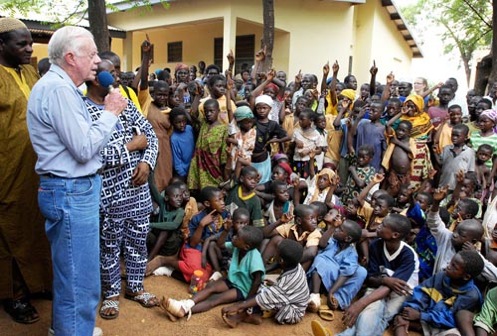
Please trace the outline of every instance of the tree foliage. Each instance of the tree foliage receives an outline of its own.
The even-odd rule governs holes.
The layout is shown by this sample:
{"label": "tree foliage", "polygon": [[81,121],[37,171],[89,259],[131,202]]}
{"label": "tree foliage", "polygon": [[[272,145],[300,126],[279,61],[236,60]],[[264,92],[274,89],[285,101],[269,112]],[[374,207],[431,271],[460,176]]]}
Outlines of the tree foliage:
{"label": "tree foliage", "polygon": [[459,54],[465,70],[467,79],[469,84],[470,72],[470,66],[474,51],[481,46],[486,46],[490,45],[492,38],[492,0],[418,0],[417,3],[407,6],[401,7],[401,12],[409,24],[423,36],[430,34],[425,25],[418,25],[425,20],[441,27],[443,32],[440,37],[444,44],[444,52],[447,54],[457,50]]}

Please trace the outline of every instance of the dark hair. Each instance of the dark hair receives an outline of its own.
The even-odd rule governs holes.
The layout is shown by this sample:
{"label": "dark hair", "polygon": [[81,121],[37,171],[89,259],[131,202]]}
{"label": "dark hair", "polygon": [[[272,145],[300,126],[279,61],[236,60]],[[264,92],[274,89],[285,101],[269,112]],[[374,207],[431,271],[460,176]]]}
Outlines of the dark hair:
{"label": "dark hair", "polygon": [[467,198],[463,199],[460,199],[459,202],[460,204],[464,209],[466,213],[466,214],[471,216],[471,218],[475,218],[479,211],[479,206],[477,202],[471,199]]}
{"label": "dark hair", "polygon": [[154,81],[153,87],[155,92],[160,89],[165,88],[169,93],[169,86],[167,82],[163,80],[157,80],[159,81]]}
{"label": "dark hair", "polygon": [[247,216],[250,220],[250,213],[248,209],[239,207],[234,211],[232,215],[232,219],[235,220],[235,218],[238,218],[242,216]]}
{"label": "dark hair", "polygon": [[244,226],[238,233],[238,237],[239,236],[243,237],[244,242],[248,244],[252,250],[253,249],[260,247],[259,246],[262,242],[264,238],[264,235],[261,229],[253,226],[247,225],[248,226]]}
{"label": "dark hair", "polygon": [[183,188],[181,187],[187,186],[186,182],[182,180],[177,176],[173,176],[170,181],[170,185],[172,185],[176,187]]}
{"label": "dark hair", "polygon": [[298,204],[294,209],[294,216],[297,217],[301,218],[301,217],[306,215],[308,213],[313,212],[313,210],[311,206],[310,205]]}
{"label": "dark hair", "polygon": [[240,176],[245,176],[251,173],[253,173],[258,174],[258,170],[255,167],[251,166],[246,166],[242,168],[240,172]]}
{"label": "dark hair", "polygon": [[478,252],[470,250],[465,250],[458,252],[458,254],[464,262],[464,271],[473,278],[481,274],[484,268],[484,263],[483,259]]}
{"label": "dark hair", "polygon": [[323,217],[327,214],[328,210],[328,209],[327,205],[323,202],[317,201],[315,201],[310,204],[311,207],[319,209],[318,210],[318,215],[319,217]]}
{"label": "dark hair", "polygon": [[207,106],[213,106],[217,108],[218,109],[220,108],[219,103],[216,99],[215,99],[209,98],[211,99],[207,99],[204,103],[204,109]]}
{"label": "dark hair", "polygon": [[359,241],[362,235],[362,229],[358,223],[354,221],[348,219],[344,221],[342,225],[344,229],[347,233],[352,239],[351,243],[355,243],[355,242]]}
{"label": "dark hair", "polygon": [[357,100],[353,102],[353,106],[352,109],[361,108],[365,105],[366,105],[366,102],[361,100]]}
{"label": "dark hair", "polygon": [[314,111],[310,108],[307,107],[300,112],[299,117],[307,117],[312,120],[313,120]]}
{"label": "dark hair", "polygon": [[466,219],[457,225],[456,230],[464,228],[464,229],[469,236],[473,239],[475,239],[479,241],[483,235],[484,231],[481,222],[476,219]]}
{"label": "dark hair", "polygon": [[382,200],[386,201],[388,207],[390,208],[394,206],[395,204],[395,200],[391,195],[387,194],[382,194],[376,198],[378,199],[376,200]]}
{"label": "dark hair", "polygon": [[469,133],[469,129],[467,125],[462,123],[460,124],[454,125],[452,129],[453,130],[459,130],[463,132],[464,132],[464,134],[468,135]]}
{"label": "dark hair", "polygon": [[164,191],[165,195],[170,195],[170,193],[171,193],[175,190],[180,190],[181,188],[181,186],[177,184],[171,184],[167,186]]}
{"label": "dark hair", "polygon": [[395,103],[401,105],[402,105],[402,101],[398,98],[397,97],[393,97],[388,99],[388,103]]}
{"label": "dark hair", "polygon": [[120,60],[120,57],[115,53],[109,50],[110,51],[103,51],[99,53],[98,52],[98,56],[102,59],[106,59],[111,61],[112,58],[116,58]]}
{"label": "dark hair", "polygon": [[432,194],[427,192],[422,191],[417,193],[418,196],[423,196],[427,198],[429,206],[430,205],[433,203],[433,198]]}
{"label": "dark hair", "polygon": [[203,202],[209,201],[214,197],[215,197],[217,193],[222,192],[218,188],[210,186],[207,186],[202,189],[200,193],[200,198],[202,201]]}
{"label": "dark hair", "polygon": [[492,154],[494,150],[492,146],[488,144],[483,144],[479,146],[477,150],[478,152],[481,148],[481,150],[487,150],[491,152]]}
{"label": "dark hair", "polygon": [[402,215],[395,213],[391,213],[385,217],[384,221],[388,221],[388,222],[392,229],[392,231],[399,233],[400,237],[401,241],[402,240],[407,237],[410,233],[412,228],[410,221],[408,218]]}
{"label": "dark hair", "polygon": [[226,83],[226,79],[223,75],[219,75],[213,75],[209,77],[208,84],[207,82],[208,87],[213,87],[216,82],[218,81],[222,81]]}
{"label": "dark hair", "polygon": [[451,215],[447,209],[443,207],[442,206],[439,210],[439,214],[442,221],[445,225],[446,227],[450,224],[451,216]]}
{"label": "dark hair", "polygon": [[439,89],[438,93],[440,93],[442,89],[449,89],[454,95],[454,92],[452,88],[453,87],[447,84],[443,84]]}
{"label": "dark hair", "polygon": [[[283,182],[284,181],[274,180],[276,181],[272,181],[271,186],[271,191],[274,192],[279,188],[286,188],[288,187],[287,183]],[[273,168],[273,169],[277,167],[285,172],[285,170],[281,167],[277,165]]]}
{"label": "dark hair", "polygon": [[412,123],[410,121],[406,120],[401,120],[398,125],[400,126],[402,124],[408,127],[409,130],[412,130]]}
{"label": "dark hair", "polygon": [[488,107],[488,109],[492,108],[493,104],[492,101],[487,98],[482,98],[478,103],[478,104],[483,103],[485,103]]}
{"label": "dark hair", "polygon": [[343,82],[345,83],[345,84],[350,82],[351,78],[357,78],[353,75],[352,74],[348,75],[345,77]]}
{"label": "dark hair", "polygon": [[284,239],[279,243],[278,248],[278,253],[280,257],[283,261],[286,264],[287,268],[292,268],[297,267],[301,260],[303,255],[303,246],[297,242],[293,240],[288,239]]}
{"label": "dark hair", "polygon": [[368,155],[372,158],[374,155],[374,148],[370,145],[366,144],[359,147],[358,152],[362,151],[367,152]]}
{"label": "dark hair", "polygon": [[450,105],[448,108],[448,110],[449,114],[451,110],[458,109],[461,111],[462,111],[462,110],[461,106],[457,104],[452,104],[454,105]]}
{"label": "dark hair", "polygon": [[177,117],[182,116],[188,117],[188,116],[185,109],[182,107],[174,107],[169,114],[170,121],[173,122]]}
{"label": "dark hair", "polygon": [[471,171],[467,171],[469,172],[466,172],[464,178],[470,180],[473,184],[475,189],[477,189],[479,186],[478,178],[476,172]]}
{"label": "dark hair", "polygon": [[214,64],[211,64],[207,66],[204,71],[205,74],[208,74],[211,69],[213,69],[217,70],[218,75],[220,72],[221,74],[221,69],[219,68],[220,67]]}

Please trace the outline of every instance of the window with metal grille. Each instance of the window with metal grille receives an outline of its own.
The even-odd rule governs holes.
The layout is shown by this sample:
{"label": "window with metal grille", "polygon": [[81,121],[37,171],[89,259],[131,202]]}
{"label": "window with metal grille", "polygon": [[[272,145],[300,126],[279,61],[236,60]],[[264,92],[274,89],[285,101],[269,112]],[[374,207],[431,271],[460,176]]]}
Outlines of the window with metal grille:
{"label": "window with metal grille", "polygon": [[168,63],[177,62],[182,62],[182,41],[178,41],[180,42],[171,42],[167,44],[167,51],[168,49],[167,56],[167,61]]}

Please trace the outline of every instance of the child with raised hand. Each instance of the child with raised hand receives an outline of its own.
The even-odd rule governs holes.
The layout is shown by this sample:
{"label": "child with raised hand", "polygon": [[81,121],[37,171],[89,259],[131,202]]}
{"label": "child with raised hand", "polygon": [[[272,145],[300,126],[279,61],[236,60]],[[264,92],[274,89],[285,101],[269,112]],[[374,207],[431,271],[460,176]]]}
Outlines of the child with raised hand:
{"label": "child with raised hand", "polygon": [[448,110],[449,119],[444,122],[438,128],[434,136],[433,149],[436,154],[442,154],[444,148],[452,143],[451,134],[452,136],[452,130],[454,126],[462,123],[462,111],[460,105],[451,105]]}
{"label": "child with raised hand", "polygon": [[434,265],[434,274],[444,270],[449,264],[453,256],[465,246],[469,248],[473,245],[481,240],[483,233],[483,228],[480,222],[474,219],[465,219],[458,224],[454,232],[450,231],[445,225],[440,216],[439,212],[440,202],[446,197],[448,190],[448,186],[437,188],[433,194],[433,203],[429,212],[428,212],[426,221],[431,233],[435,237],[437,245],[437,252]]}
{"label": "child with raised hand", "polygon": [[231,219],[226,220],[224,224],[224,230],[214,236],[209,237],[203,244],[202,255],[202,266],[203,268],[207,267],[208,261],[212,267],[214,272],[208,280],[217,280],[223,277],[223,272],[227,271],[229,267],[229,261],[231,258],[231,253],[225,248],[218,247],[218,241],[223,231],[227,231],[228,235],[226,236],[225,241],[232,242],[232,237],[238,234],[239,231],[244,227],[250,224],[250,215],[247,209],[243,208],[239,208],[234,211]]}
{"label": "child with raised hand", "polygon": [[341,198],[343,204],[347,204],[349,200],[357,197],[362,189],[370,183],[376,173],[375,168],[371,164],[374,154],[374,149],[369,145],[363,145],[358,149],[356,163],[349,166],[349,176],[344,188]]}
{"label": "child with raised hand", "polygon": [[386,183],[386,188],[391,196],[396,196],[398,192],[398,187],[402,184],[409,184],[412,171],[412,163],[414,156],[417,152],[415,139],[410,138],[410,133],[412,129],[412,123],[406,120],[400,121],[395,131],[394,131],[392,126],[394,122],[392,118],[387,124],[387,131],[390,143],[389,143],[382,161],[382,166],[385,170],[388,183]]}
{"label": "child with raised hand", "polygon": [[259,180],[259,175],[257,170],[251,166],[246,166],[240,171],[239,184],[234,187],[229,193],[226,199],[226,209],[232,214],[236,209],[241,207],[249,210],[251,223],[254,227],[261,227],[265,226],[265,221],[263,216],[261,202],[258,196],[256,195],[255,190]]}
{"label": "child with raised hand", "polygon": [[442,186],[448,186],[450,191],[454,191],[456,184],[456,180],[454,172],[458,172],[462,170],[465,173],[469,171],[475,171],[475,151],[466,145],[466,142],[469,137],[469,130],[467,126],[463,124],[458,124],[452,127],[452,133],[451,137],[452,145],[445,146],[440,156],[435,156],[437,162],[441,168],[441,173],[439,183]]}
{"label": "child with raised hand", "polygon": [[303,256],[300,262],[305,270],[309,268],[314,258],[318,251],[319,240],[321,237],[321,232],[317,227],[317,223],[313,208],[308,205],[296,205],[294,212],[294,224],[288,223],[291,216],[284,216],[276,223],[265,228],[264,231],[266,237],[271,238],[263,253],[263,259],[265,262],[267,271],[275,270],[278,266],[278,262],[275,258],[278,244],[284,239],[291,239],[296,241],[305,247]]}
{"label": "child with raised hand", "polygon": [[[466,172],[465,174],[463,170],[460,170],[455,173],[456,186],[453,192],[442,204],[447,207],[447,211],[448,210],[454,214],[458,205],[461,200],[468,199],[474,201],[478,206],[478,210],[475,216],[471,217],[472,218],[476,217],[477,218],[481,218],[482,205],[480,200],[476,196],[476,192],[479,188],[476,172]],[[452,222],[451,226],[457,225],[457,223]],[[453,217],[453,219],[457,219],[459,217]]]}
{"label": "child with raised hand", "polygon": [[225,76],[217,74],[219,75],[214,75],[209,78],[207,85],[210,93],[209,97],[201,99],[198,106],[198,112],[194,102],[192,105],[192,109],[191,114],[195,116],[198,114],[200,122],[207,118],[205,104],[208,100],[212,99],[217,101],[218,103],[219,112],[217,116],[217,120],[222,124],[227,125],[229,124],[228,113],[228,103],[230,108],[234,111],[236,106],[235,102],[231,98],[231,94],[227,88],[227,80]]}
{"label": "child with raised hand", "polygon": [[266,95],[262,95],[257,97],[255,101],[256,117],[257,118],[256,127],[257,132],[255,145],[252,157],[252,166],[257,169],[261,177],[259,183],[261,184],[270,180],[271,174],[271,159],[267,149],[267,145],[273,143],[283,143],[290,140],[285,131],[277,122],[268,119],[268,115],[272,105],[272,98]]}
{"label": "child with raised hand", "polygon": [[226,179],[225,167],[227,160],[227,145],[226,140],[228,136],[228,126],[219,122],[218,117],[220,111],[218,101],[213,99],[209,99],[204,102],[205,120],[202,121],[199,135],[196,143],[195,154],[191,163],[188,176],[188,187],[192,190],[200,190],[208,186],[217,186]]}
{"label": "child with raised hand", "polygon": [[230,327],[234,328],[241,322],[246,322],[256,324],[261,324],[261,310],[276,312],[274,317],[279,324],[294,324],[298,323],[303,319],[307,305],[309,301],[309,290],[307,285],[305,272],[300,263],[303,257],[304,249],[301,244],[293,240],[288,239],[284,239],[277,246],[277,258],[282,270],[275,283],[262,287],[256,296],[246,300],[224,308],[222,310],[223,319]]}
{"label": "child with raised hand", "polygon": [[159,212],[157,221],[151,221],[150,224],[151,231],[147,240],[152,244],[148,254],[148,260],[152,260],[157,254],[166,255],[176,255],[183,242],[180,229],[184,216],[185,212],[182,207],[184,196],[179,184],[172,184],[165,188],[165,196],[162,198],[155,188],[151,188],[153,199],[159,204]]}
{"label": "child with raised hand", "polygon": [[276,72],[274,69],[270,69],[265,76],[266,77],[264,81],[252,91],[252,93],[249,99],[249,103],[252,108],[254,107],[255,98],[262,94],[267,95],[272,98],[273,103],[269,115],[269,119],[278,123],[281,124],[284,118],[285,114],[284,108],[283,97],[284,90],[281,89],[285,87],[285,83],[276,77]]}
{"label": "child with raised hand", "polygon": [[[446,335],[451,334],[460,335],[456,325],[456,314],[462,310],[474,311],[480,308],[482,304],[482,296],[473,279],[481,273],[484,267],[484,262],[476,251],[462,251],[453,256],[447,268],[428,279],[415,288],[411,298],[406,301],[399,315],[395,319],[394,324],[395,336],[401,336],[408,335],[409,330],[423,330],[424,335]],[[436,297],[431,293],[437,293]]]}
{"label": "child with raised hand", "polygon": [[358,224],[349,220],[342,221],[340,218],[332,223],[320,239],[319,247],[322,249],[315,258],[312,265],[307,273],[307,275],[310,280],[310,288],[311,292],[308,310],[312,312],[317,312],[321,310],[320,290],[323,285],[326,290],[328,308],[332,310],[340,309],[344,310],[348,307],[359,291],[367,275],[367,271],[359,265],[355,244],[361,237],[362,230]]}
{"label": "child with raised hand", "polygon": [[212,187],[205,187],[201,192],[201,198],[204,208],[203,210],[193,217],[189,224],[188,231],[189,235],[178,255],[170,256],[157,256],[151,261],[147,265],[146,275],[150,275],[153,271],[162,266],[167,267],[168,271],[166,275],[170,276],[175,271],[181,271],[180,279],[190,283],[194,270],[203,270],[206,279],[210,276],[212,270],[210,265],[202,268],[202,250],[203,244],[209,237],[217,234],[222,230],[224,221],[228,218],[229,214],[225,209],[224,196],[222,192],[218,188]]}
{"label": "child with raised hand", "polygon": [[322,114],[314,114],[314,122],[315,128],[319,135],[318,149],[320,150],[320,154],[316,154],[314,158],[317,167],[317,171],[319,171],[323,168],[324,160],[324,156],[328,149],[328,145],[327,141],[328,137],[328,132],[326,128],[327,122],[326,115]]}
{"label": "child with raised hand", "polygon": [[314,113],[311,109],[307,108],[299,114],[299,126],[301,127],[295,129],[292,137],[292,141],[294,144],[293,167],[294,172],[298,174],[302,178],[307,179],[315,175],[316,167],[314,160],[315,155],[320,154],[323,143],[320,134],[312,127]]}
{"label": "child with raised hand", "polygon": [[263,235],[261,230],[257,228],[249,226],[245,226],[232,238],[232,242],[224,242],[229,231],[223,231],[218,241],[218,246],[223,246],[232,251],[233,255],[229,269],[227,279],[221,279],[213,281],[204,289],[196,293],[191,299],[181,300],[177,300],[170,298],[162,298],[160,305],[165,311],[170,319],[174,321],[187,315],[189,320],[191,315],[209,310],[219,305],[239,301],[245,300],[254,296],[263,280],[265,272],[264,265],[260,253],[257,249],[263,239]]}
{"label": "child with raised hand", "polygon": [[328,213],[332,211],[338,213],[340,212],[336,209],[332,209],[328,212],[328,208],[324,202],[317,201],[313,201],[310,205],[314,210],[318,225],[318,228],[322,230],[323,232],[328,226],[328,224],[324,220]]}
{"label": "child with raised hand", "polygon": [[185,110],[180,107],[175,107],[169,114],[169,118],[173,127],[173,132],[170,138],[172,154],[174,175],[179,176],[184,182],[186,180],[195,149],[195,141],[192,126],[188,125],[188,116]]}
{"label": "child with raised hand", "polygon": [[290,200],[290,197],[287,183],[280,181],[276,180],[272,182],[271,188],[274,196],[274,198],[269,205],[267,210],[265,213],[265,217],[268,224],[272,224],[277,222],[284,214],[293,214],[294,210],[293,204]]}
{"label": "child with raised hand", "polygon": [[389,214],[378,228],[378,239],[373,242],[370,247],[370,259],[368,265],[368,274],[366,280],[367,290],[364,296],[350,305],[345,311],[342,320],[348,329],[337,335],[343,336],[356,335],[382,335],[391,319],[398,313],[407,297],[414,287],[418,286],[418,270],[419,264],[417,256],[413,249],[403,241],[408,235],[411,229],[410,221],[404,216],[397,214]]}

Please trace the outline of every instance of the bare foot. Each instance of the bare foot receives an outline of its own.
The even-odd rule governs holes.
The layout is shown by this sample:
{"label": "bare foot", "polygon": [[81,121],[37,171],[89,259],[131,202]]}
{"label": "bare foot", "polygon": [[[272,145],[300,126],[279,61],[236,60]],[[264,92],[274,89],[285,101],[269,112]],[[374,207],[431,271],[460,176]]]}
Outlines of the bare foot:
{"label": "bare foot", "polygon": [[162,266],[163,266],[163,261],[164,257],[162,256],[157,256],[147,263],[147,264],[145,272],[145,276],[149,276],[158,268]]}

